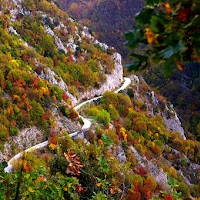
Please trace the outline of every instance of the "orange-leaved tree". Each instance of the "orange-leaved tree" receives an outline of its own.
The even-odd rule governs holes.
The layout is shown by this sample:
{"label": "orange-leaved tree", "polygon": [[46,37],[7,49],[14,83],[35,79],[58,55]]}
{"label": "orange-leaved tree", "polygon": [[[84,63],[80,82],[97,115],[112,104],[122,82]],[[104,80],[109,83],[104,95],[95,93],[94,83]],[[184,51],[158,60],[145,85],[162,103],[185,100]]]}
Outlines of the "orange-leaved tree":
{"label": "orange-leaved tree", "polygon": [[170,74],[172,70],[173,63],[178,69],[183,70],[183,62],[200,61],[200,15],[200,0],[145,0],[146,4],[141,11],[137,14],[135,18],[136,24],[131,31],[124,34],[127,40],[126,44],[130,50],[135,50],[136,50],[139,45],[142,50],[137,53],[134,51],[129,56],[134,59],[132,63],[126,66],[129,70],[133,70],[143,69],[149,66],[153,63],[159,63],[163,64],[164,70],[166,74]]}

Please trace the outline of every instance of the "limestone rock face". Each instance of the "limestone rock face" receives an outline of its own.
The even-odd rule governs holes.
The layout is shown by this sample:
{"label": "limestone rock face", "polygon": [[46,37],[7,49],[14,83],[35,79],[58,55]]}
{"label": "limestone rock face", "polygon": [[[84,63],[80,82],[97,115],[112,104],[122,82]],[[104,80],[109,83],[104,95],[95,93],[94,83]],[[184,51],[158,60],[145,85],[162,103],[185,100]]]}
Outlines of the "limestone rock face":
{"label": "limestone rock face", "polygon": [[50,84],[55,85],[64,90],[71,100],[72,104],[75,105],[83,99],[86,98],[91,98],[95,96],[95,95],[98,96],[102,95],[105,91],[112,90],[116,88],[121,84],[123,77],[123,68],[121,62],[121,55],[118,53],[114,53],[113,58],[115,62],[115,68],[111,74],[106,75],[106,82],[98,89],[94,89],[96,88],[89,89],[85,92],[83,93],[79,93],[79,99],[77,100],[73,95],[69,93],[68,88],[66,84],[61,77],[57,77],[59,76],[53,71],[49,68],[47,67],[45,71],[43,69],[40,75],[37,76],[42,79],[48,80]]}
{"label": "limestone rock face", "polygon": [[0,150],[0,162],[1,164],[4,160],[4,156],[2,152]]}
{"label": "limestone rock face", "polygon": [[135,84],[139,84],[140,82],[139,78],[137,78],[139,77],[133,74],[130,76],[132,82]]}
{"label": "limestone rock face", "polygon": [[169,189],[168,185],[165,183],[168,181],[167,176],[167,174],[165,174],[162,168],[160,168],[156,165],[150,161],[146,159],[146,157],[141,156],[133,146],[130,146],[129,149],[131,150],[135,157],[138,161],[138,165],[144,167],[142,168],[147,169],[148,167],[150,175],[155,178],[158,183],[158,184],[162,185],[167,191]]}
{"label": "limestone rock face", "polygon": [[58,77],[58,75],[56,75],[54,71],[53,71],[49,68],[47,67],[45,71],[42,71],[40,75],[37,76],[42,79],[48,80],[50,84],[58,86],[60,88],[65,91],[65,92],[69,97],[71,100],[73,105],[77,104],[78,100],[77,102],[76,96],[75,98],[71,93],[68,92],[68,88],[66,84],[61,77]]}
{"label": "limestone rock face", "polygon": [[11,26],[10,25],[8,29],[9,31],[9,32],[14,34],[18,36],[19,36],[16,30]]}
{"label": "limestone rock face", "polygon": [[104,51],[107,51],[109,47],[108,46],[107,44],[99,42],[100,41],[96,40],[95,39],[94,44],[98,44],[102,47]]}
{"label": "limestone rock face", "polygon": [[147,95],[141,94],[140,89],[141,91],[142,86],[139,84],[142,83],[146,85],[147,85],[143,77],[138,78],[136,75],[131,75],[131,78],[132,82],[135,86],[134,96],[136,100],[143,102],[146,105],[147,109],[149,115],[153,117],[156,115],[161,115],[164,121],[166,127],[170,130],[174,132],[179,132],[185,141],[186,138],[184,134],[184,130],[179,119],[177,114],[173,107],[173,105],[165,100],[158,98],[154,91],[148,92],[145,94]]}
{"label": "limestone rock face", "polygon": [[69,36],[67,47],[70,48],[72,52],[75,52],[77,47],[79,46],[75,44],[74,38],[70,35],[70,38]]}
{"label": "limestone rock face", "polygon": [[106,76],[107,79],[105,83],[98,89],[90,89],[83,93],[79,93],[79,97],[78,101],[80,102],[82,99],[86,98],[90,98],[96,96],[94,95],[98,96],[102,95],[105,91],[109,91],[114,89],[118,87],[121,83],[123,78],[123,68],[121,62],[121,55],[118,53],[114,53],[113,58],[115,62],[115,68],[111,74],[107,75]]}
{"label": "limestone rock face", "polygon": [[15,7],[15,8],[10,10],[11,16],[11,22],[14,22],[16,19],[17,14],[20,12],[20,13],[24,13],[21,5],[21,0],[12,0],[13,4],[14,2],[16,6]]}
{"label": "limestone rock face", "polygon": [[12,136],[12,138],[9,138],[8,143],[7,141],[4,145],[4,155],[8,158],[9,158],[15,154],[17,153],[15,152],[14,151],[14,150],[18,152],[19,152],[28,148],[45,140],[46,138],[43,137],[43,132],[36,127],[35,126],[31,126],[33,127],[23,129],[19,132],[18,136]]}
{"label": "limestone rock face", "polygon": [[77,131],[81,129],[81,126],[79,122],[77,121],[73,121],[69,119],[64,116],[60,116],[59,113],[58,109],[55,107],[54,107],[51,109],[53,117],[56,123],[55,131],[59,133],[64,132],[72,133]]}
{"label": "limestone rock face", "polygon": [[126,158],[125,153],[121,146],[117,146],[116,148],[116,152],[114,154],[122,165],[123,164],[126,162]]}
{"label": "limestone rock face", "polygon": [[[71,99],[72,105],[76,105],[79,102],[84,98],[90,98],[92,97],[102,95],[105,91],[114,89],[120,85],[122,81],[123,75],[123,70],[121,62],[121,55],[117,53],[114,53],[113,58],[115,62],[115,68],[111,74],[106,74],[106,82],[98,89],[94,88],[87,91],[83,93],[79,93],[79,100],[70,93],[66,84],[61,77],[57,76],[54,71],[47,67],[45,71],[44,71],[37,77],[48,80],[52,85],[56,85],[65,91],[65,92],[69,97]],[[67,55],[68,51],[67,48],[70,48],[73,53],[72,58],[74,62],[77,62],[76,58],[74,54],[78,46],[76,42],[77,41],[81,42],[83,40],[80,38],[86,38],[95,44],[99,44],[106,53],[109,47],[107,44],[99,42],[98,40],[95,40],[93,36],[89,32],[88,27],[84,26],[80,34],[78,30],[78,26],[75,25],[75,29],[70,33],[68,29],[62,22],[58,22],[60,23],[54,28],[54,30],[49,27],[49,25],[45,25],[44,28],[45,32],[52,37],[57,48],[57,50],[63,50]],[[21,4],[21,0],[11,0],[17,7],[11,9],[11,17],[14,22],[18,13],[27,14],[32,16],[32,12],[28,11],[24,11]],[[55,30],[59,31],[60,30],[64,31],[68,36],[68,41],[63,41],[55,34]],[[53,25],[54,19],[47,14],[41,11],[37,11],[37,13],[40,13],[43,18],[43,22],[45,23],[45,19],[48,17]],[[17,36],[17,32],[10,25],[9,31]],[[74,19],[68,18],[69,23],[74,23]],[[29,45],[21,39],[24,43],[25,46],[29,47]],[[87,50],[85,53],[87,54]]]}
{"label": "limestone rock face", "polygon": [[166,116],[163,112],[163,117],[165,124],[168,129],[173,131],[174,132],[179,132],[185,141],[186,139],[186,138],[184,134],[184,130],[178,117],[176,112],[174,111],[170,111],[173,112],[174,116],[175,117],[170,117],[168,120]]}
{"label": "limestone rock face", "polygon": [[59,37],[57,37],[51,29],[51,28],[46,26],[45,29],[46,33],[47,33],[53,37],[54,39],[55,45],[56,45],[58,50],[63,50],[65,53],[66,55],[68,52],[66,48],[62,42]]}

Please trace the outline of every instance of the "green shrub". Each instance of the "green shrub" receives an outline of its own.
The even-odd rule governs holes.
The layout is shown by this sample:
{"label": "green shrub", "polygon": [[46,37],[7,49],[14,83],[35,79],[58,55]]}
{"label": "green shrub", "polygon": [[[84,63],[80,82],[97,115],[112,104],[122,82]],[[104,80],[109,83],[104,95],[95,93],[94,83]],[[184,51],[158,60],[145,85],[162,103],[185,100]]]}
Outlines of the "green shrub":
{"label": "green shrub", "polygon": [[61,106],[60,109],[61,113],[66,117],[68,118],[70,113],[70,110],[65,106]]}
{"label": "green shrub", "polygon": [[127,94],[128,94],[130,98],[134,98],[134,93],[133,89],[129,88],[127,90]]}
{"label": "green shrub", "polygon": [[119,138],[117,134],[116,134],[114,130],[108,130],[108,134],[105,135],[108,135],[111,140],[113,140],[114,143],[117,144],[119,143]]}
{"label": "green shrub", "polygon": [[178,191],[181,192],[182,192],[182,197],[183,195],[184,199],[188,199],[190,195],[190,191],[187,185],[185,184],[183,183],[185,182],[180,182],[179,186],[178,187]]}
{"label": "green shrub", "polygon": [[0,114],[0,124],[4,125],[7,129],[9,126],[9,122],[7,118],[4,114]]}
{"label": "green shrub", "polygon": [[4,125],[0,123],[0,140],[5,140],[7,137],[7,133],[8,133],[7,129]]}
{"label": "green shrub", "polygon": [[9,135],[12,136],[17,136],[19,134],[18,129],[14,128],[11,127],[9,131]]}
{"label": "green shrub", "polygon": [[59,86],[53,85],[51,88],[51,96],[55,95],[56,97],[56,99],[61,100],[63,95],[63,90],[58,87]]}
{"label": "green shrub", "polygon": [[136,159],[133,153],[130,153],[127,157],[128,162],[130,162],[132,167],[135,167],[137,164]]}
{"label": "green shrub", "polygon": [[108,125],[110,122],[110,115],[107,111],[103,109],[104,110],[101,110],[98,114],[97,119],[99,122],[105,124],[103,125]]}
{"label": "green shrub", "polygon": [[12,83],[8,80],[6,80],[6,89],[10,91],[12,87]]}
{"label": "green shrub", "polygon": [[44,114],[45,113],[43,108],[42,108],[41,104],[35,101],[32,101],[31,103],[32,109],[30,113],[32,119],[35,120],[40,120],[40,119]]}
{"label": "green shrub", "polygon": [[181,165],[183,166],[187,166],[187,160],[184,158],[185,159],[181,159]]}
{"label": "green shrub", "polygon": [[89,116],[97,116],[98,115],[100,111],[95,107],[91,107],[93,108],[90,108],[88,112]]}
{"label": "green shrub", "polygon": [[64,156],[56,155],[52,160],[50,165],[51,173],[53,174],[57,174],[55,173],[60,172],[64,174],[65,174],[66,168],[68,165],[66,158]]}
{"label": "green shrub", "polygon": [[119,118],[119,114],[116,108],[112,106],[110,107],[109,107],[108,111],[110,114],[111,119],[116,120],[120,119]]}

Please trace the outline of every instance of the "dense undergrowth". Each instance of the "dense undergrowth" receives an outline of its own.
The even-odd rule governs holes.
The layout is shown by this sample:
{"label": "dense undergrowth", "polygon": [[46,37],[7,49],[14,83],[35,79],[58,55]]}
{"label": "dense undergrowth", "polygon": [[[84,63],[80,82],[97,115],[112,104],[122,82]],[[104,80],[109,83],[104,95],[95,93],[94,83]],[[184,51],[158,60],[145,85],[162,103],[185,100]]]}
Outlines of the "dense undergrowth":
{"label": "dense undergrowth", "polygon": [[[72,119],[76,116],[71,105],[68,95],[61,89],[55,85],[52,85],[46,80],[39,78],[42,73],[48,72],[48,67],[57,74],[58,83],[62,78],[68,86],[70,92],[74,95],[78,97],[78,92],[84,91],[89,87],[99,88],[106,79],[105,73],[111,73],[114,67],[114,63],[110,56],[98,45],[95,46],[89,39],[82,36],[74,41],[77,46],[74,52],[66,46],[69,52],[65,53],[62,49],[58,50],[56,44],[56,38],[46,32],[46,27],[51,27],[57,37],[61,38],[61,41],[68,41],[71,36],[77,32],[77,36],[84,29],[81,27],[77,28],[78,25],[74,22],[69,21],[68,15],[53,4],[46,1],[32,1],[28,3],[22,0],[23,10],[28,13],[20,13],[16,16],[16,20],[12,23],[9,19],[13,16],[6,7],[15,8],[15,4],[11,5],[7,2],[7,5],[2,6],[2,11],[0,21],[0,82],[1,90],[0,105],[1,107],[0,112],[1,116],[0,127],[0,137],[1,141],[5,141],[8,136],[13,136],[18,135],[19,129],[35,125],[47,132],[47,136],[54,123],[51,114],[51,106],[56,104],[60,107],[66,106],[65,115]],[[68,29],[60,28],[55,29],[59,24],[59,19]],[[17,34],[11,33],[12,27],[17,31]]]}
{"label": "dense undergrowth", "polygon": [[[53,198],[60,199],[164,199],[189,199],[190,195],[198,197],[199,185],[198,179],[192,178],[190,180],[193,185],[189,187],[185,182],[183,175],[181,175],[179,170],[187,169],[193,163],[199,163],[200,159],[199,148],[199,141],[183,140],[180,134],[169,131],[165,126],[162,118],[157,111],[154,117],[148,114],[149,105],[145,105],[143,101],[138,99],[148,92],[150,88],[144,85],[140,85],[140,97],[134,97],[137,87],[132,86],[123,93],[119,94],[108,92],[104,93],[103,97],[90,105],[83,108],[82,113],[91,117],[94,122],[91,129],[84,132],[84,137],[76,137],[73,141],[67,133],[60,135],[51,134],[50,144],[48,149],[38,152],[27,154],[18,161],[19,165],[14,164],[14,169],[22,169],[12,174],[6,174],[1,170],[2,182],[1,193],[10,196],[11,199],[16,196],[17,184],[21,179],[19,190],[19,197],[23,199],[31,199],[33,194],[42,199],[49,199]],[[156,170],[162,169],[167,174],[168,178],[167,184],[159,181],[153,172],[152,166],[157,166]],[[163,109],[162,100],[157,97],[160,103],[157,109]],[[185,154],[190,159],[190,163],[186,160]],[[143,163],[141,158],[148,159]],[[174,149],[178,150],[178,154],[173,151]],[[135,150],[140,154],[139,158]]]}

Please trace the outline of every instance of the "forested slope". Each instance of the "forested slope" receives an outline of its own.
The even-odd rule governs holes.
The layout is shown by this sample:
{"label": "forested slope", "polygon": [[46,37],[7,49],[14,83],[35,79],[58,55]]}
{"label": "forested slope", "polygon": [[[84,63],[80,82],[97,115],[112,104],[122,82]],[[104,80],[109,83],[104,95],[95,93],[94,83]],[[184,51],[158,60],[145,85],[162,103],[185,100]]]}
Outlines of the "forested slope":
{"label": "forested slope", "polygon": [[92,33],[93,31],[97,35],[99,40],[105,42],[109,45],[115,47],[120,54],[122,55],[124,60],[128,58],[128,53],[127,48],[122,44],[125,42],[124,33],[125,32],[131,29],[134,22],[134,15],[141,9],[144,4],[143,0],[121,0],[123,1],[115,0],[106,0],[96,1],[98,0],[90,1],[80,1],[58,0],[58,1],[62,7],[70,13],[70,14],[81,22],[88,25]]}
{"label": "forested slope", "polygon": [[[100,43],[89,34],[87,28],[79,25],[64,12],[57,7],[53,2],[43,1],[13,1],[13,3],[6,1],[1,4],[0,32],[1,30],[0,57],[0,73],[1,95],[0,99],[1,111],[0,131],[1,147],[3,151],[5,142],[7,154],[10,156],[13,152],[18,151],[18,147],[14,146],[21,142],[21,136],[26,132],[30,137],[26,142],[22,139],[25,143],[24,149],[30,139],[34,142],[40,141],[50,136],[50,132],[59,130],[60,125],[63,130],[72,131],[80,127],[77,114],[73,109],[73,105],[77,104],[81,100],[81,96],[86,90],[101,89],[101,95],[107,87],[101,88],[104,83],[111,89],[118,86],[121,81],[123,71],[120,62],[120,55],[114,52],[114,48],[109,48],[107,45]],[[115,81],[112,85],[106,84],[111,75],[117,70],[117,75],[115,75]],[[31,137],[31,129],[43,133],[36,137]],[[8,144],[7,139],[11,136],[19,136],[14,139],[14,145]],[[72,126],[65,124],[70,124],[71,119]],[[31,127],[29,130],[25,128]]]}
{"label": "forested slope", "polygon": [[185,64],[185,68],[183,71],[175,70],[173,75],[165,78],[160,66],[154,66],[151,70],[143,71],[143,75],[147,83],[157,88],[157,90],[161,92],[175,107],[183,123],[185,128],[189,134],[189,137],[193,138],[193,134],[199,141],[200,135],[200,128],[199,130],[200,124],[199,125],[200,117],[200,94],[199,96],[200,86],[199,88],[200,78],[199,63],[192,63],[188,64]]}
{"label": "forested slope", "polygon": [[[89,32],[88,28],[81,25],[71,18],[52,1],[40,0],[19,0],[7,1],[0,1],[0,145],[0,199],[112,199],[142,200],[157,199],[171,200],[180,199],[198,199],[200,186],[199,178],[200,166],[200,142],[185,137],[185,133],[177,114],[173,108],[173,105],[147,85],[142,78],[135,75],[130,76],[131,85],[119,94],[113,93],[114,89],[118,89],[123,81],[123,71],[121,63],[121,57],[114,48],[98,41]],[[8,173],[4,171],[8,161],[12,156],[25,149],[46,140],[49,145],[40,150],[25,153],[19,158],[11,163],[13,167],[12,173]],[[74,106],[88,98],[101,95],[98,100],[85,105],[77,112]],[[92,127],[82,131],[83,120],[79,117],[79,113],[91,121]],[[76,131],[77,133],[72,139],[69,134]],[[96,2],[101,6],[101,1]]]}
{"label": "forested slope", "polygon": [[[129,52],[123,44],[125,40],[124,33],[132,28],[132,25],[135,24],[134,20],[135,16],[141,9],[145,2],[141,0],[132,0],[124,1],[112,0],[110,1],[106,0],[96,1],[98,0],[88,1],[80,1],[58,0],[61,6],[69,12],[69,14],[76,18],[81,22],[88,25],[92,31],[96,33],[99,39],[114,47],[122,54],[124,63],[130,60],[128,56]],[[199,69],[198,64],[191,64],[185,63],[184,65],[189,67],[181,72],[176,71],[175,74],[167,78],[163,76],[162,65],[154,66],[149,70],[147,74],[143,73],[143,75],[147,82],[157,89],[170,101],[174,104],[175,108],[180,116],[182,121],[190,136],[195,135],[195,137],[199,138],[200,126],[199,122],[200,118],[199,92]],[[188,10],[184,12],[180,12],[179,18],[185,23],[184,21],[189,14]],[[140,49],[138,48],[136,52],[144,52],[144,49]],[[140,18],[145,20],[145,16]],[[160,7],[165,7],[165,4],[164,4]],[[156,24],[161,22],[154,22]],[[182,10],[187,9],[186,7]]]}

